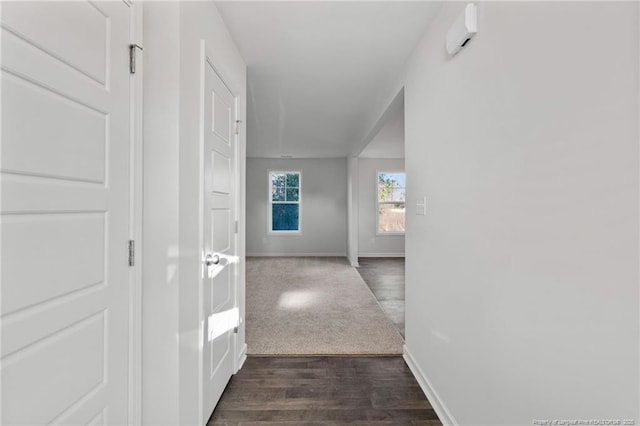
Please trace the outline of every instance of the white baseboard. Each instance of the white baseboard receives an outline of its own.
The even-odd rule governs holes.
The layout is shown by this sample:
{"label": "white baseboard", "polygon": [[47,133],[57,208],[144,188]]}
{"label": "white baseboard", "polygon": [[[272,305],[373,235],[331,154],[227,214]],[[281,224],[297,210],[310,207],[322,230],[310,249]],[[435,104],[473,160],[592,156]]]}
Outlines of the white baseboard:
{"label": "white baseboard", "polygon": [[236,365],[237,366],[236,370],[234,374],[238,372],[243,366],[247,358],[247,344],[245,343],[237,356]]}
{"label": "white baseboard", "polygon": [[429,380],[422,370],[415,361],[406,345],[403,346],[403,357],[419,384],[424,393],[444,426],[457,426],[458,424],[431,384]]}
{"label": "white baseboard", "polygon": [[360,253],[359,252],[358,257],[387,257],[394,258],[399,257],[403,258],[405,257],[405,253]]}
{"label": "white baseboard", "polygon": [[348,256],[344,252],[340,253],[301,253],[298,252],[294,253],[247,253],[245,257],[344,257]]}

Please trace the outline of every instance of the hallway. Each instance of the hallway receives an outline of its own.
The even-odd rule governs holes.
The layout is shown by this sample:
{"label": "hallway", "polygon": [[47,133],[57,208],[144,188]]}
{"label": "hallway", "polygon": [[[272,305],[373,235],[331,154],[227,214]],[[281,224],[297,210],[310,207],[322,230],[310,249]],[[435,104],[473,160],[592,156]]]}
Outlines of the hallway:
{"label": "hallway", "polygon": [[401,357],[313,357],[309,358],[289,357],[282,358],[262,357],[249,357],[241,371],[232,378],[216,409],[206,426],[287,425],[336,425],[352,424],[365,426],[386,425],[409,425],[434,426],[442,424],[411,373]]}
{"label": "hallway", "polygon": [[176,1],[0,1],[1,98],[0,167],[0,424],[9,425],[394,425],[638,424],[640,407],[640,0],[616,1]]}

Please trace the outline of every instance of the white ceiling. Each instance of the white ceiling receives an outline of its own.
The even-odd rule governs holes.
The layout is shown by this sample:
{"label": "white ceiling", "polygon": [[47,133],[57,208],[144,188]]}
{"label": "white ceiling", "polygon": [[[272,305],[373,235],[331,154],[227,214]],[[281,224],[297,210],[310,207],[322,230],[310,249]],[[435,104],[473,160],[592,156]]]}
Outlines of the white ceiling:
{"label": "white ceiling", "polygon": [[359,158],[386,158],[399,159],[404,158],[404,104],[402,101],[390,112],[388,120],[383,124],[379,131],[360,154]]}
{"label": "white ceiling", "polygon": [[379,105],[391,95],[404,69],[405,64],[418,41],[426,30],[440,4],[435,2],[376,1],[372,2],[330,2],[310,1],[288,2],[259,1],[255,2],[217,2],[217,6],[248,67],[247,150],[248,157],[345,157],[362,145],[377,119],[384,111]]}

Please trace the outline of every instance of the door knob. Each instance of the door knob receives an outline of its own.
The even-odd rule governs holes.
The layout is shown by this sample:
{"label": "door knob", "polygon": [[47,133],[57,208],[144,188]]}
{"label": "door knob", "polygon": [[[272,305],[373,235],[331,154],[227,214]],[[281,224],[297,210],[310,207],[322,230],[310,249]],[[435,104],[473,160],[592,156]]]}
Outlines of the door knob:
{"label": "door knob", "polygon": [[216,265],[219,264],[220,260],[220,259],[219,255],[215,254],[208,253],[205,258],[205,264],[208,266]]}

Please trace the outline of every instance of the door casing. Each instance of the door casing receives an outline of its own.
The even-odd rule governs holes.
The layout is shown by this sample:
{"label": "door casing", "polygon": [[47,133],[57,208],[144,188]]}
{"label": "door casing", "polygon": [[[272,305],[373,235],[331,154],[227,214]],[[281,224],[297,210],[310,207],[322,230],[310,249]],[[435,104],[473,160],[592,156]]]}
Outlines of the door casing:
{"label": "door casing", "polygon": [[[134,265],[130,269],[129,282],[130,286],[129,335],[129,425],[142,425],[142,253],[143,247],[142,243],[143,175],[143,129],[142,122],[144,102],[143,97],[144,57],[141,51],[136,53],[136,73],[131,75],[131,167],[130,233],[129,238],[134,241],[135,253]],[[130,45],[144,46],[143,33],[143,1],[132,2]]]}

